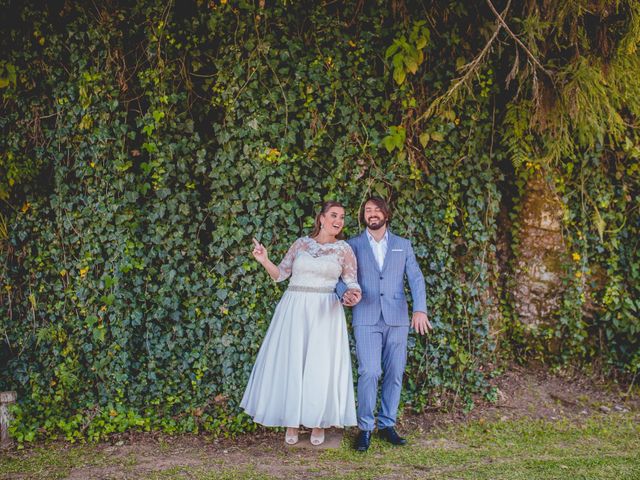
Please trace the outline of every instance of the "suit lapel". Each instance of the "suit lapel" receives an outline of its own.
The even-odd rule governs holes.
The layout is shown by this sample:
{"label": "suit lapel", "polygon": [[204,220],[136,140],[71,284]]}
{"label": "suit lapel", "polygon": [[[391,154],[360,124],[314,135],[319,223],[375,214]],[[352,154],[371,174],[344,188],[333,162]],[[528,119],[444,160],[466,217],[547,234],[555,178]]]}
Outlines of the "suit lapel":
{"label": "suit lapel", "polygon": [[361,235],[361,242],[365,243],[364,248],[367,253],[368,251],[369,260],[375,267],[378,272],[380,272],[381,271],[372,249],[367,234],[366,229]]}
{"label": "suit lapel", "polygon": [[389,231],[388,230],[388,234],[387,249],[383,263],[382,270],[380,271],[384,271],[388,264],[390,260],[392,249],[395,248],[396,244],[396,236],[394,235]]}

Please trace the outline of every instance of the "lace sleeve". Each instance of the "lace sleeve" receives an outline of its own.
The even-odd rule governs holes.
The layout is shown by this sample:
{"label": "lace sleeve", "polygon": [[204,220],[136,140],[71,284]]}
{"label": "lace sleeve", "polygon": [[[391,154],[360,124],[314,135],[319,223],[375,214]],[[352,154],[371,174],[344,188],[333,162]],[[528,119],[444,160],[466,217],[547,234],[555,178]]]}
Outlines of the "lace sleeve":
{"label": "lace sleeve", "polygon": [[341,276],[343,281],[348,289],[353,289],[362,290],[357,281],[357,262],[356,257],[351,247],[345,242],[342,257],[342,271]]}
{"label": "lace sleeve", "polygon": [[297,239],[291,246],[283,259],[278,266],[279,276],[276,282],[280,282],[286,280],[291,275],[292,271],[292,266],[295,259],[300,249],[302,244],[301,239]]}

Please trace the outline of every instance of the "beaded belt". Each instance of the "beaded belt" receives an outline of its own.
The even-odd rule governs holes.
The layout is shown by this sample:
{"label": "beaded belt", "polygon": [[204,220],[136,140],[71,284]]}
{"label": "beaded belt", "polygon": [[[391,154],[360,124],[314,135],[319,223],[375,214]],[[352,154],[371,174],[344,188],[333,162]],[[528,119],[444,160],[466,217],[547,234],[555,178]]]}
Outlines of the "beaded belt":
{"label": "beaded belt", "polygon": [[290,285],[288,288],[289,291],[300,292],[324,293],[334,293],[334,289],[327,287],[318,287],[302,286]]}

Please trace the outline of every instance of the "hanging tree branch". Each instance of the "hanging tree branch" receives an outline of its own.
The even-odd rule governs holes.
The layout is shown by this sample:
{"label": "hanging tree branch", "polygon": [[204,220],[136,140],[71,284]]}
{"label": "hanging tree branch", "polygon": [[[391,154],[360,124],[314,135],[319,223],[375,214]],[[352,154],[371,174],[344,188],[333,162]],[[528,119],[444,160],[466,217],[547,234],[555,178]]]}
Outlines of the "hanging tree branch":
{"label": "hanging tree branch", "polygon": [[[504,22],[497,21],[495,30],[489,40],[478,55],[470,62],[466,64],[459,69],[461,72],[465,72],[463,76],[456,79],[452,86],[442,95],[436,98],[429,106],[413,123],[414,125],[421,121],[430,117],[438,107],[450,99],[460,87],[466,84],[469,79],[476,71],[490,50],[493,43],[504,25]],[[505,15],[508,11],[512,0],[508,0],[507,4],[501,15]]]}
{"label": "hanging tree branch", "polygon": [[531,52],[526,46],[513,32],[506,23],[503,17],[504,13],[501,15],[495,8],[491,0],[486,0],[489,7],[497,18],[499,23],[502,25],[507,32],[524,51],[534,64],[548,76],[553,79],[552,73],[545,68],[540,62]]}

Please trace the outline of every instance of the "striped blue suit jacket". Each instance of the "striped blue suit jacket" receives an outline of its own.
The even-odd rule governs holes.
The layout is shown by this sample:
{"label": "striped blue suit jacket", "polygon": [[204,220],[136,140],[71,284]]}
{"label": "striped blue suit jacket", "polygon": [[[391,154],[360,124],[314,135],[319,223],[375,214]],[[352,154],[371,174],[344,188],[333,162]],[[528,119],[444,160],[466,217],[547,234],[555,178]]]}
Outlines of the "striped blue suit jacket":
{"label": "striped blue suit jacket", "polygon": [[[376,325],[382,313],[386,325],[403,326],[409,325],[408,305],[404,290],[404,279],[406,273],[413,302],[413,312],[419,311],[427,313],[425,281],[409,240],[389,232],[388,246],[382,269],[378,266],[365,231],[347,241],[356,255],[358,267],[358,282],[362,289],[362,299],[353,309],[353,325]],[[340,299],[347,289],[345,284],[340,281],[335,289]]]}

